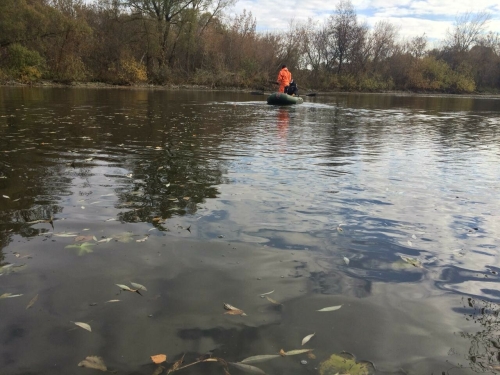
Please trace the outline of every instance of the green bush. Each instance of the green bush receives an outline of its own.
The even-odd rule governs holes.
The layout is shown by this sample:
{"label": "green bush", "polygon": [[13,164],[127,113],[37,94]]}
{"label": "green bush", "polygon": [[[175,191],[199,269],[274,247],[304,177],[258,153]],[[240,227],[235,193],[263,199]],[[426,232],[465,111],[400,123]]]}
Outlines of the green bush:
{"label": "green bush", "polygon": [[22,81],[27,83],[39,80],[42,76],[45,66],[45,59],[36,51],[31,50],[17,43],[8,46],[7,51],[5,64],[9,75],[16,79],[21,79]]}
{"label": "green bush", "polygon": [[82,82],[86,80],[88,75],[85,65],[79,56],[69,55],[65,55],[58,63],[56,69],[52,72],[52,78],[56,81],[67,83],[74,82]]}

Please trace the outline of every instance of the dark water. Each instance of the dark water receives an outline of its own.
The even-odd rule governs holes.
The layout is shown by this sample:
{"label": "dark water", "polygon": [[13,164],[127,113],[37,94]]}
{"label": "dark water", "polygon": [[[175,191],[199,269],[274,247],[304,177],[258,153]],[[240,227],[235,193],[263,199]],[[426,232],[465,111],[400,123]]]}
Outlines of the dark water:
{"label": "dark water", "polygon": [[[76,366],[87,356],[101,356],[109,369],[124,374],[152,374],[156,369],[149,356],[162,353],[168,355],[167,369],[184,355],[184,365],[204,355],[235,363],[248,357],[306,348],[314,349],[315,359],[302,354],[250,364],[270,374],[317,374],[322,361],[344,350],[374,364],[378,374],[465,374],[500,370],[499,281],[500,187],[500,98],[375,95],[336,95],[307,98],[303,105],[283,108],[265,105],[265,97],[245,93],[108,89],[0,88],[0,294],[23,295],[0,299],[0,374],[84,374],[98,371]],[[179,371],[186,374],[224,374],[222,364],[208,361]],[[148,287],[140,294],[120,290],[118,285],[132,282]],[[223,302],[244,310],[247,316],[224,314]],[[90,324],[92,333],[74,325],[74,321]],[[316,310],[342,305],[337,311],[321,312]],[[302,339],[313,332],[315,336],[302,347]],[[243,374],[240,368],[228,367],[231,374]]]}

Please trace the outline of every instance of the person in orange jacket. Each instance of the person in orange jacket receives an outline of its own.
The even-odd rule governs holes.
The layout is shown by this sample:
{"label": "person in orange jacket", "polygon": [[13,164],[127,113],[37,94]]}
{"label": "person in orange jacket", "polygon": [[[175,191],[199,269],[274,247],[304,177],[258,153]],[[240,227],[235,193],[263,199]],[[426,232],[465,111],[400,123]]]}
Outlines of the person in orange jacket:
{"label": "person in orange jacket", "polygon": [[277,80],[280,86],[279,88],[279,92],[285,93],[285,88],[289,86],[290,82],[292,81],[292,77],[291,72],[287,69],[286,65],[282,65],[282,67],[278,75]]}

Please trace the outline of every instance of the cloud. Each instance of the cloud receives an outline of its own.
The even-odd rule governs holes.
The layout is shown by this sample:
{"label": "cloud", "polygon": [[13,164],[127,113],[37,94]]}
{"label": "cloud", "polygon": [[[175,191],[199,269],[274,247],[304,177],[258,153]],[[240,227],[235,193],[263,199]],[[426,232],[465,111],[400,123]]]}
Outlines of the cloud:
{"label": "cloud", "polygon": [[[424,33],[432,40],[444,39],[447,30],[452,27],[455,19],[460,13],[487,11],[493,16],[487,26],[487,30],[498,32],[500,21],[500,4],[498,0],[477,0],[473,2],[469,0],[351,0],[360,20],[365,21],[372,27],[377,21],[386,20],[400,27],[400,37],[408,37],[419,36]],[[338,1],[311,0],[306,2],[294,0],[286,4],[264,0],[239,0],[232,10],[232,14],[239,14],[245,9],[251,12],[257,21],[257,30],[262,31],[282,31],[289,30],[291,21],[300,22],[306,22],[308,18],[313,18],[320,26],[334,12]]]}

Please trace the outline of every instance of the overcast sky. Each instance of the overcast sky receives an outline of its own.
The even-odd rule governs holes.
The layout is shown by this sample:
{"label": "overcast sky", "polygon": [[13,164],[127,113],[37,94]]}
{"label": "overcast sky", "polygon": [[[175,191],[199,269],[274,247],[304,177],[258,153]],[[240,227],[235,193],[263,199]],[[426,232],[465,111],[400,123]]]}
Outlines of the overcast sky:
{"label": "overcast sky", "polygon": [[[492,17],[487,28],[492,31],[500,32],[500,0],[351,0],[355,8],[358,18],[362,22],[366,21],[370,27],[380,20],[388,21],[399,27],[401,37],[411,37],[425,34],[431,40],[440,40],[444,39],[447,29],[451,28],[457,15],[468,11],[473,12],[488,11]],[[257,31],[269,31],[288,30],[290,20],[305,21],[310,17],[320,23],[328,17],[335,9],[338,0],[283,0],[279,1],[261,0],[238,0],[232,10],[232,14],[239,14],[245,9],[252,12],[257,21]]]}

